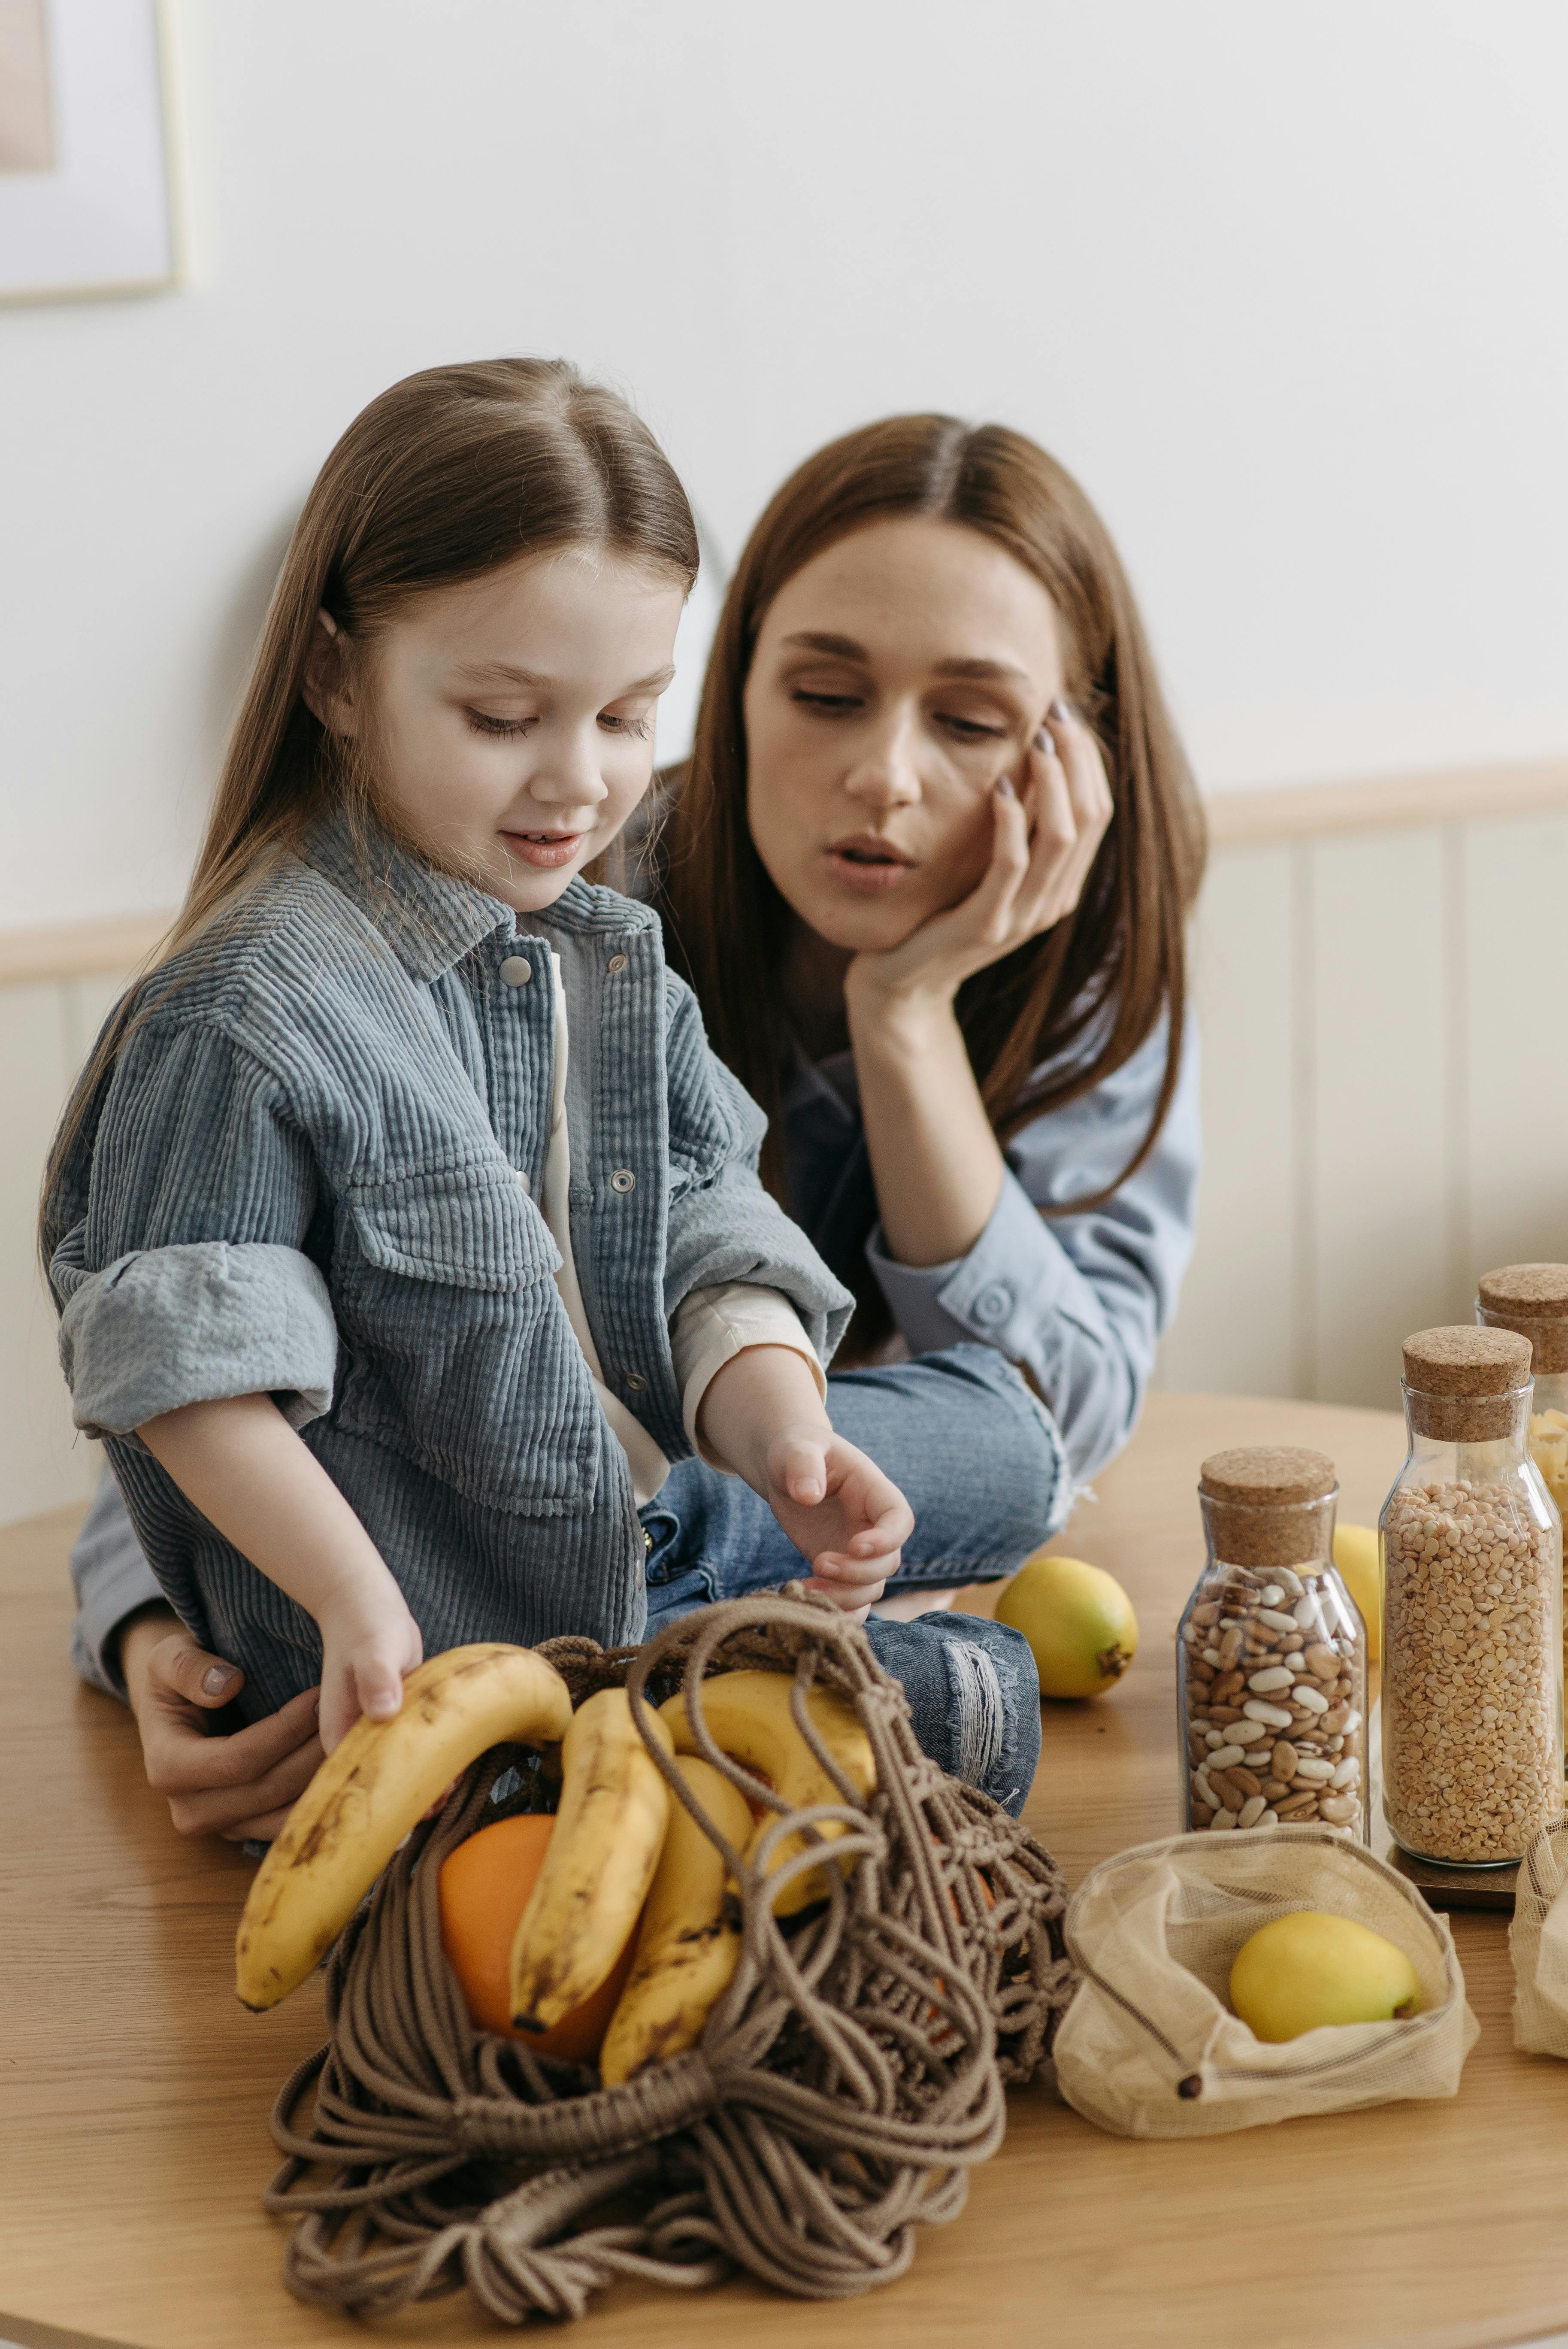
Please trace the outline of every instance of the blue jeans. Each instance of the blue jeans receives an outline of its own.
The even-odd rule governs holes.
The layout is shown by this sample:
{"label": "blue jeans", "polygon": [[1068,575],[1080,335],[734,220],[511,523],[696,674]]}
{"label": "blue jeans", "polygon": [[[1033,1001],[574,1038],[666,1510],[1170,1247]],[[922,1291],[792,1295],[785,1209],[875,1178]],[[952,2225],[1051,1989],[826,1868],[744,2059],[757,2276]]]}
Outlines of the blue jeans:
{"label": "blue jeans", "polygon": [[[992,1349],[966,1343],[904,1363],[832,1374],[827,1405],[835,1428],[878,1463],[907,1495],[917,1519],[893,1589],[951,1588],[1006,1575],[1062,1522],[1071,1495],[1059,1434],[1016,1371]],[[1019,1633],[985,1619],[938,1612],[905,1624],[872,1617],[865,1629],[880,1664],[905,1687],[919,1744],[943,1768],[991,1794],[1016,1816],[1031,1785],[1040,1743],[1038,1683],[1032,1655]],[[648,1545],[648,1630],[714,1600],[775,1588],[810,1570],[766,1506],[744,1483],[690,1459],[676,1465],[658,1495],[640,1512]]]}

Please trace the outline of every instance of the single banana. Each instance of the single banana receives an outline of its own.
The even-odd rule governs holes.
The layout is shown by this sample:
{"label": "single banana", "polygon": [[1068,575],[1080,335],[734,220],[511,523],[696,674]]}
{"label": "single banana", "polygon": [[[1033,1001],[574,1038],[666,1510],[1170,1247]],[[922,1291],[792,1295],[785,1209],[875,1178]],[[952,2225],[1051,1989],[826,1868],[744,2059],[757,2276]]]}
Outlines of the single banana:
{"label": "single banana", "polygon": [[[761,1775],[792,1808],[844,1804],[843,1793],[824,1772],[799,1733],[791,1713],[793,1678],[787,1673],[746,1670],[711,1676],[701,1683],[702,1719],[719,1749]],[[807,1712],[823,1744],[863,1801],[876,1792],[876,1769],[869,1740],[850,1702],[836,1691],[813,1685],[807,1693]],[[774,1906],[787,1915],[827,1897],[829,1888],[820,1869],[803,1871],[779,1894]],[[698,1751],[686,1714],[684,1693],[678,1692],[660,1709],[674,1735],[676,1750],[683,1754]],[[774,1872],[813,1840],[805,1833],[781,1838],[769,1864]],[[779,1816],[765,1809],[748,1844],[750,1858]],[[830,1839],[847,1831],[841,1823],[823,1820],[816,1832]]]}
{"label": "single banana", "polygon": [[[665,1844],[645,1906],[632,1968],[607,2030],[599,2059],[603,2085],[614,2086],[696,2044],[710,2011],[733,1977],[741,1948],[738,1907],[720,1852],[678,1798],[672,1798]],[[682,1774],[695,1796],[736,1852],[745,1851],[754,1827],[749,1806],[731,1782],[701,1758],[685,1759]]]}
{"label": "single banana", "polygon": [[[657,1865],[671,1808],[668,1786],[644,1744],[624,1690],[612,1687],[588,1699],[574,1713],[561,1747],[562,1780],[554,1831],[536,1884],[519,1921],[511,1956],[511,2012],[515,2029],[539,2032],[552,2028],[593,1992],[610,1975],[629,1940]],[[666,1751],[672,1750],[668,1729],[652,1714]]]}
{"label": "single banana", "polygon": [[461,1646],[428,1660],[407,1677],[399,1713],[383,1723],[361,1715],[319,1767],[260,1867],[242,1911],[236,1943],[236,1991],[242,2003],[259,2013],[278,2002],[314,1970],[404,1838],[455,1776],[496,1743],[553,1744],[565,1736],[573,1721],[569,1691],[554,1666],[531,1650],[496,1642]]}

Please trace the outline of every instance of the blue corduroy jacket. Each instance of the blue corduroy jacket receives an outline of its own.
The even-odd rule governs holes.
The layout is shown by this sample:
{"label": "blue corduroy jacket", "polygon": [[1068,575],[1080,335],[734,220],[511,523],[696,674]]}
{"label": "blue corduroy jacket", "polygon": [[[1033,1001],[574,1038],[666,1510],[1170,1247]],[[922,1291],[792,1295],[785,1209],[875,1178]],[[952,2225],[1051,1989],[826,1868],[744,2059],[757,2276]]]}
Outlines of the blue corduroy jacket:
{"label": "blue corduroy jacket", "polygon": [[665,967],[655,915],[619,895],[575,880],[548,914],[523,916],[405,855],[379,835],[358,846],[337,823],[273,868],[222,924],[185,948],[146,982],[119,1058],[84,1112],[46,1211],[61,1237],[50,1266],[77,1425],[103,1439],[158,1581],[196,1639],[245,1668],[247,1711],[270,1712],[318,1676],[315,1627],[189,1504],[133,1432],[146,1420],[191,1402],[270,1391],[360,1516],[405,1592],[431,1652],[481,1635],[529,1643],[572,1630],[614,1643],[641,1635],[644,1546],[623,1453],[609,1433],[553,1278],[560,1258],[537,1206],[549,1132],[554,1025],[548,952],[560,955],[568,1008],[572,1247],[604,1378],[672,1461],[688,1454],[668,1321],[690,1290],[738,1279],[787,1294],[825,1361],[847,1323],[851,1299],[757,1179],[761,1113],[707,1047],[694,997]]}

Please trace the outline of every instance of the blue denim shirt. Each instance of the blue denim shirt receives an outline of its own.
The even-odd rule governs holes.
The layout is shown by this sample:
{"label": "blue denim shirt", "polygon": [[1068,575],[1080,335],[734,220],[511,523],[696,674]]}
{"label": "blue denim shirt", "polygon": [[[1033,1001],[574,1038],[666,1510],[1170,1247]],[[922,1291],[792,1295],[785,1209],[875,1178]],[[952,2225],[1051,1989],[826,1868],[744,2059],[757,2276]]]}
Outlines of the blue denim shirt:
{"label": "blue denim shirt", "polygon": [[316,1677],[315,1628],[188,1503],[133,1432],[145,1420],[192,1401],[270,1391],[355,1507],[403,1588],[432,1652],[480,1635],[530,1643],[569,1630],[613,1642],[639,1637],[645,1616],[642,1538],[624,1455],[608,1431],[553,1278],[560,1258],[537,1206],[550,1125],[553,1017],[548,951],[560,955],[573,1040],[568,1093],[573,1252],[604,1376],[672,1462],[689,1454],[667,1324],[690,1290],[734,1279],[783,1290],[824,1361],[843,1331],[851,1300],[757,1180],[761,1114],[707,1048],[694,997],[665,968],[656,916],[616,894],[575,881],[547,915],[524,916],[376,841],[366,854],[335,824],[272,871],[227,923],[153,974],[112,1073],[89,1108],[50,1206],[62,1237],[51,1267],[77,1425],[104,1440],[143,1550],[194,1638],[245,1667],[247,1710],[269,1712]]}
{"label": "blue denim shirt", "polygon": [[965,1257],[923,1268],[903,1265],[886,1250],[859,1108],[852,1053],[799,1066],[785,1098],[785,1134],[792,1209],[830,1267],[848,1278],[863,1252],[910,1352],[919,1354],[976,1340],[995,1348],[1023,1370],[1055,1417],[1074,1477],[1088,1478],[1130,1439],[1192,1248],[1200,1148],[1198,1038],[1189,1019],[1176,1091],[1152,1151],[1102,1206],[1075,1214],[1070,1204],[1112,1183],[1143,1140],[1164,1074],[1168,1030],[1162,1022],[1122,1067],[1077,1100],[1032,1121],[1006,1145],[1006,1172],[993,1216]]}

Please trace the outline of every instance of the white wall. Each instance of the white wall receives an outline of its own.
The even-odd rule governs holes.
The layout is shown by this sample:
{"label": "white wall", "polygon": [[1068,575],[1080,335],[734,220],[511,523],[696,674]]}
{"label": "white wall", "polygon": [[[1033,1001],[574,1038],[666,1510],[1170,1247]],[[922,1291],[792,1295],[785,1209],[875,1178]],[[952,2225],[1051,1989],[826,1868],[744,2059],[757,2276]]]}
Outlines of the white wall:
{"label": "white wall", "polygon": [[635,391],[727,554],[783,471],[828,434],[888,409],[934,404],[1021,424],[1078,470],[1121,538],[1202,771],[1211,786],[1547,752],[1567,748],[1568,146],[1559,133],[1568,26],[1560,0],[793,0],[788,8],[674,0],[180,0],[200,281],[178,297],[0,312],[0,926],[169,904],[177,896],[240,672],[293,508],[336,431],[385,383],[418,365],[504,349],[565,350]]}

